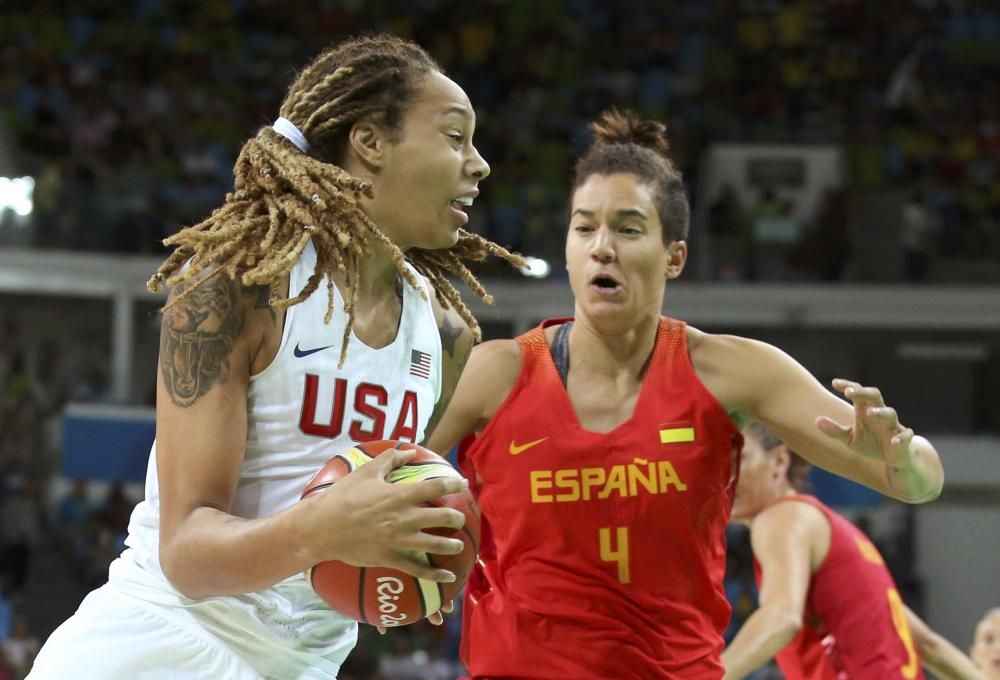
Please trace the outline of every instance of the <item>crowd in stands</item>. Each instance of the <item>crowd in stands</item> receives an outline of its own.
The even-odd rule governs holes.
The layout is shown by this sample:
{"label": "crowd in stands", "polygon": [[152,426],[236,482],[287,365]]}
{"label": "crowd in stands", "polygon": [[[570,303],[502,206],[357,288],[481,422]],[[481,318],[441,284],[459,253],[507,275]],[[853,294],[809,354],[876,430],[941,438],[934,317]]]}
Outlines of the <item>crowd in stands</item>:
{"label": "crowd in stands", "polygon": [[[232,163],[243,140],[274,118],[290,72],[341,35],[385,29],[420,41],[469,92],[479,114],[477,143],[494,168],[470,223],[497,241],[534,254],[559,259],[570,161],[587,140],[583,122],[610,105],[630,106],[668,123],[676,159],[697,201],[698,163],[709,144],[719,142],[838,144],[846,156],[852,192],[902,189],[913,198],[898,253],[907,278],[925,277],[927,257],[983,258],[1000,255],[1000,84],[986,74],[1000,65],[1000,10],[988,0],[949,3],[932,0],[824,0],[673,0],[614,3],[584,0],[371,3],[359,0],[311,3],[307,11],[289,11],[285,3],[217,0],[195,3],[96,0],[77,7],[48,12],[51,1],[34,3],[31,10],[0,9],[0,115],[16,153],[12,172],[36,177],[31,246],[153,253],[164,235],[204,217],[230,188]],[[797,249],[795,268],[804,279],[840,277],[836,263],[811,259],[808,244]],[[824,239],[827,214],[808,216],[802,239]]]}
{"label": "crowd in stands", "polygon": [[[5,332],[0,342],[0,429],[0,680],[19,680],[26,675],[39,644],[38,638],[32,634],[26,605],[21,596],[28,580],[35,550],[44,538],[44,502],[45,482],[51,473],[46,455],[39,455],[47,449],[46,425],[61,406],[56,385],[46,380],[46,374],[29,371],[22,350],[13,344],[14,338]],[[13,330],[5,325],[4,331]]]}

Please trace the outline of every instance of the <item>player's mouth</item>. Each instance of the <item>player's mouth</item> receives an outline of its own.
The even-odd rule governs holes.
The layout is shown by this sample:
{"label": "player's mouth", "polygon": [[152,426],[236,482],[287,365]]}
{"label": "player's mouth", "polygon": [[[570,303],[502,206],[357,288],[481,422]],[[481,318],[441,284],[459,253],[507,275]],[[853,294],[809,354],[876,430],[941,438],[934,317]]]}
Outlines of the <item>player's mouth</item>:
{"label": "player's mouth", "polygon": [[623,283],[615,276],[605,272],[601,272],[591,277],[589,281],[589,286],[594,292],[603,297],[614,297],[623,292]]}
{"label": "player's mouth", "polygon": [[479,190],[473,190],[454,199],[450,202],[450,209],[458,218],[463,226],[468,223],[469,219],[467,211],[473,204],[474,200],[479,194]]}

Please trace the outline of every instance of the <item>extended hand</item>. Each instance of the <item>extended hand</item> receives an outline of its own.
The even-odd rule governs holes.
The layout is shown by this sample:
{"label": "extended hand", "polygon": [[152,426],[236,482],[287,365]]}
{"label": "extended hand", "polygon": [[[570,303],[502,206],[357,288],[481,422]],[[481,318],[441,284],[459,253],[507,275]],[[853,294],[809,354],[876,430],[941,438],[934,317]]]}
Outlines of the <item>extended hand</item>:
{"label": "extended hand", "polygon": [[854,423],[847,427],[825,416],[816,418],[816,424],[823,433],[843,443],[864,456],[881,459],[890,466],[900,464],[908,454],[908,447],[914,435],[913,429],[903,427],[899,422],[895,409],[886,406],[880,391],[874,387],[866,387],[850,380],[836,379],[832,383],[834,388],[842,393],[854,406]]}

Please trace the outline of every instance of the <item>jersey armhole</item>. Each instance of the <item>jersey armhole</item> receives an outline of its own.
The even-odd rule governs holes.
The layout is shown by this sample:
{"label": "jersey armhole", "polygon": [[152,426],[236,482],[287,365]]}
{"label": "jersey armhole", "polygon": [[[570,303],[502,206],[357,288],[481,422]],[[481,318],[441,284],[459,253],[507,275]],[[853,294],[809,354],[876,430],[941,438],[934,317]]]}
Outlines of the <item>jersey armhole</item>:
{"label": "jersey armhole", "polygon": [[[292,323],[292,319],[298,305],[292,305],[284,310],[282,317],[282,321],[281,338],[273,356],[267,365],[258,372],[250,375],[249,382],[252,383],[259,378],[269,373],[285,352],[289,342],[290,330]],[[289,287],[291,290],[291,283]]]}

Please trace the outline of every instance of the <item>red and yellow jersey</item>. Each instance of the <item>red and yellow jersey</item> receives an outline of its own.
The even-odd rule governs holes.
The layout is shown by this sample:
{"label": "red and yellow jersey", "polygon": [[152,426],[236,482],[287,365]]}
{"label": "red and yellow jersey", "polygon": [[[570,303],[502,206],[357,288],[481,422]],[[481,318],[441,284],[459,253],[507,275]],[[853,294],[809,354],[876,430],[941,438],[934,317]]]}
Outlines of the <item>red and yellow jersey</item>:
{"label": "red and yellow jersey", "polygon": [[[856,526],[811,495],[794,495],[781,499],[807,503],[822,511],[831,525],[831,542],[827,556],[812,577],[804,614],[804,624],[797,637],[775,657],[786,679],[796,680],[924,680],[921,664],[907,623],[903,604],[894,582],[877,548]],[[759,566],[755,563],[755,569],[760,579]]]}
{"label": "red and yellow jersey", "polygon": [[523,355],[520,374],[508,397],[479,437],[461,448],[460,461],[478,496],[484,524],[481,560],[466,589],[462,657],[474,678],[672,678],[693,680],[722,678],[723,634],[731,612],[723,591],[726,528],[734,490],[742,439],[731,418],[697,378],[688,354],[684,323],[665,318],[660,321],[653,353],[631,418],[605,434],[582,428],[554,363],[543,329],[564,320],[549,320],[517,339]]}

